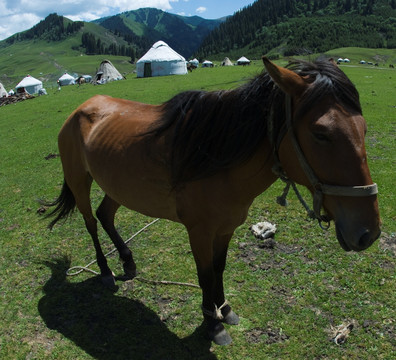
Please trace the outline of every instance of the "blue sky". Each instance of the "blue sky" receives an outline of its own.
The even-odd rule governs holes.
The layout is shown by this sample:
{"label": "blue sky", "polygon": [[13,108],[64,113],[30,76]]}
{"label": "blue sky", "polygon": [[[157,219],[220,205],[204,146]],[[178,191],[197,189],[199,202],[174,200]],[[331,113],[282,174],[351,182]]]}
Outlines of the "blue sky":
{"label": "blue sky", "polygon": [[18,32],[26,30],[30,28],[46,17],[50,13],[57,13],[76,21],[77,20],[90,21],[102,17],[117,14],[124,11],[133,10],[144,7],[151,7],[160,9],[170,13],[191,16],[197,15],[207,19],[214,19],[233,14],[240,9],[254,2],[254,0],[162,0],[98,0],[94,1],[86,0],[0,0],[0,41]]}

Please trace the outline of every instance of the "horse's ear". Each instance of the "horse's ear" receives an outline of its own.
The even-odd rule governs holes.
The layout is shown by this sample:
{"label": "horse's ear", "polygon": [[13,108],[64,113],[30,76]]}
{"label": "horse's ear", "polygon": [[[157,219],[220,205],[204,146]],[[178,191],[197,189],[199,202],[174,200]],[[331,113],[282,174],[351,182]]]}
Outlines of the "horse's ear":
{"label": "horse's ear", "polygon": [[329,59],[329,60],[333,65],[337,66],[337,65],[336,61],[332,58]]}
{"label": "horse's ear", "polygon": [[262,59],[267,71],[271,77],[274,82],[286,93],[292,96],[299,96],[304,92],[308,85],[302,77],[294,72],[288,69],[278,66],[272,62],[265,56]]}

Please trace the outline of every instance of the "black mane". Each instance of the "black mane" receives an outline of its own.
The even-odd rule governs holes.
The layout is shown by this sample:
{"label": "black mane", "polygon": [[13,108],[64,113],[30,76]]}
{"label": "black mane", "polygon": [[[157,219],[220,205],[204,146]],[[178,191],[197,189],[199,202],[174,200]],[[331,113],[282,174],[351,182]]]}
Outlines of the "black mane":
{"label": "black mane", "polygon": [[[189,181],[198,180],[242,163],[250,158],[263,140],[268,136],[270,115],[275,129],[271,129],[272,139],[276,138],[285,121],[285,95],[274,83],[267,72],[263,72],[244,85],[233,90],[227,90],[211,92],[199,91],[190,91],[182,92],[163,104],[161,108],[163,115],[160,119],[146,135],[150,136],[157,136],[165,134],[171,146],[171,151],[168,160],[171,173],[171,179],[174,187]],[[300,116],[326,96],[332,96],[339,102],[357,112],[361,113],[358,93],[354,86],[342,71],[332,63],[327,60],[313,63],[297,61],[290,64],[289,68],[303,76],[307,76],[308,80],[312,84],[303,96],[301,105],[297,112]]]}

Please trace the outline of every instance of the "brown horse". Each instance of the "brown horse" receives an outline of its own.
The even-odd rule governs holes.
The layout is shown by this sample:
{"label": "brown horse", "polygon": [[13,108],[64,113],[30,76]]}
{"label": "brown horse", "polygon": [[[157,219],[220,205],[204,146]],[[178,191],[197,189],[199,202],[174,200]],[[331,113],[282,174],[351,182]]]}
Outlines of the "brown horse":
{"label": "brown horse", "polygon": [[[126,277],[133,278],[136,274],[136,266],[131,253],[114,227],[114,216],[121,205],[149,216],[169,219],[183,224],[187,229],[203,296],[202,307],[210,338],[218,344],[227,344],[232,341],[222,324],[237,324],[239,319],[225,300],[223,288],[223,274],[229,242],[235,229],[244,222],[253,200],[280,177],[289,182],[294,181],[307,187],[313,193],[315,214],[319,220],[335,221],[337,238],[343,249],[359,251],[368,248],[380,235],[380,223],[376,187],[370,176],[364,143],[366,124],[362,114],[357,91],[343,72],[331,61],[319,61],[315,63],[295,62],[283,69],[263,57],[266,70],[246,84],[233,90],[212,92],[190,91],[177,95],[164,104],[156,106],[98,95],[90,99],[76,109],[66,121],[59,134],[59,148],[65,179],[61,195],[51,205],[56,207],[50,215],[56,215],[50,226],[69,215],[76,206],[83,215],[87,229],[93,240],[102,278],[106,282],[114,283],[114,278],[100,247],[97,232],[97,222],[92,212],[90,200],[91,183],[94,179],[105,192],[104,199],[95,214],[119,251]],[[320,214],[323,207],[327,215]]]}

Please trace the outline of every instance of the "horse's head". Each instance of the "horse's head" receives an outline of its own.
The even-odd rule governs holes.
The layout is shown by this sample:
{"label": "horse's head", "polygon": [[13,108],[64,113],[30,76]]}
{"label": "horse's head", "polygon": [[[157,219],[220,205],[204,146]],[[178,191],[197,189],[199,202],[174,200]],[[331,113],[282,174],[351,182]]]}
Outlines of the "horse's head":
{"label": "horse's head", "polygon": [[290,114],[286,134],[280,144],[278,151],[279,160],[284,171],[290,179],[309,188],[314,196],[314,206],[319,207],[316,211],[316,216],[320,218],[320,206],[324,208],[328,218],[335,221],[337,237],[343,249],[359,251],[367,248],[380,236],[380,220],[376,192],[376,187],[373,183],[368,166],[364,140],[367,127],[361,112],[358,93],[353,85],[342,71],[334,63],[326,62],[303,65],[295,71],[277,66],[264,57],[263,59],[267,70],[272,79],[290,100],[289,109],[285,112]]}

